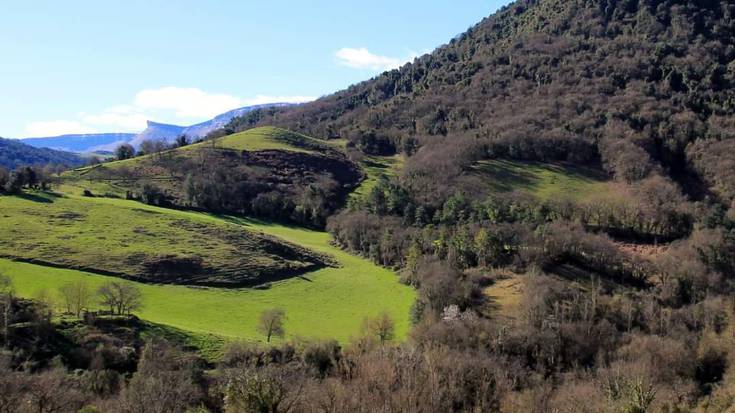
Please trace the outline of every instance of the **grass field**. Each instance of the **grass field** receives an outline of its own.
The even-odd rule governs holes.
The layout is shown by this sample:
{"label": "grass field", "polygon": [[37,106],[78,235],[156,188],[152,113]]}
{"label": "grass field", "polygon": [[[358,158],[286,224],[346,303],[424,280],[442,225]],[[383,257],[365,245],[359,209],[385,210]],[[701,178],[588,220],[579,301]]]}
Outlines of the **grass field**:
{"label": "grass field", "polygon": [[195,149],[200,146],[210,145],[214,144],[217,147],[236,150],[258,151],[265,150],[272,150],[276,149],[300,152],[314,152],[314,148],[328,147],[327,145],[312,138],[305,135],[279,128],[266,126],[252,129],[220,138],[216,139],[214,143],[206,142],[188,146],[187,150]]}
{"label": "grass field", "polygon": [[489,286],[485,288],[484,293],[488,299],[488,316],[498,316],[502,318],[515,318],[519,313],[521,309],[521,303],[525,282],[525,276],[509,273],[502,277],[497,279]]}
{"label": "grass field", "polygon": [[[263,340],[256,330],[258,317],[263,310],[274,307],[282,307],[287,313],[286,329],[288,338],[334,338],[344,342],[359,332],[364,317],[387,311],[395,320],[398,339],[404,339],[409,329],[409,311],[416,294],[411,288],[400,284],[394,272],[377,266],[366,260],[346,253],[330,245],[330,238],[327,233],[234,217],[218,217],[209,214],[156,208],[125,200],[94,198],[92,202],[108,206],[125,206],[163,213],[173,218],[183,218],[221,225],[227,223],[242,226],[246,229],[281,238],[309,249],[330,255],[340,266],[336,268],[325,268],[306,274],[302,277],[276,282],[268,290],[250,289],[195,288],[185,286],[138,284],[144,296],[144,308],[137,313],[143,319],[200,334],[213,334],[231,339]],[[66,282],[82,279],[96,286],[112,278],[73,270],[53,268],[0,259],[0,271],[11,277],[17,292],[23,296],[32,296],[40,290],[54,291]]]}
{"label": "grass field", "polygon": [[403,158],[399,155],[393,156],[368,156],[361,162],[361,166],[365,174],[365,178],[359,187],[350,193],[347,201],[356,202],[361,200],[370,193],[377,183],[381,176],[391,177],[397,174],[403,162]]}
{"label": "grass field", "polygon": [[303,271],[325,260],[303,248],[286,244],[279,239],[255,233],[235,224],[203,219],[194,215],[183,215],[117,199],[87,198],[69,195],[55,195],[37,192],[22,195],[0,197],[0,255],[42,261],[66,267],[145,278],[156,281],[161,279],[146,273],[143,262],[165,255],[185,258],[197,257],[202,259],[203,269],[180,275],[179,283],[198,284],[225,284],[266,281],[278,273]]}
{"label": "grass field", "polygon": [[531,162],[523,162],[497,159],[479,162],[475,168],[476,173],[481,174],[487,184],[487,189],[493,192],[502,192],[521,191],[543,200],[561,197],[576,200],[581,200],[609,192],[614,184],[608,181],[607,177],[599,171],[589,168],[574,167],[560,164],[554,164]]}

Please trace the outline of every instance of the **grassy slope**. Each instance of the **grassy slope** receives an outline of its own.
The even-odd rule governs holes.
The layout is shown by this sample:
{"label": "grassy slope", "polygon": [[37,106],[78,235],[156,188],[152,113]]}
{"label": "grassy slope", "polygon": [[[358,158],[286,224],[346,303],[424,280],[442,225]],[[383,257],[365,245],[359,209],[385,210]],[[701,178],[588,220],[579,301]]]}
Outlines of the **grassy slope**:
{"label": "grassy slope", "polygon": [[[129,201],[94,197],[94,202],[111,206],[125,205],[152,211],[164,212],[173,217],[242,225],[249,229],[281,238],[332,257],[341,265],[337,268],[327,268],[312,272],[303,277],[275,283],[269,290],[200,288],[140,284],[146,304],[140,315],[150,321],[192,332],[198,337],[215,334],[228,338],[262,340],[256,329],[257,318],[262,310],[276,306],[284,308],[287,314],[286,328],[288,337],[335,338],[342,341],[359,332],[364,317],[387,311],[396,321],[398,339],[405,338],[410,327],[409,310],[415,299],[415,290],[400,284],[394,272],[377,266],[366,260],[346,253],[330,245],[329,235],[321,232],[234,217],[217,217],[210,214],[160,209]],[[51,268],[0,259],[0,271],[12,276],[17,290],[22,295],[30,296],[42,289],[53,290],[71,279],[83,279],[98,285],[111,278],[78,271]],[[275,128],[260,128],[219,139],[216,143],[217,147],[241,150],[257,150],[274,149],[311,152],[313,145],[326,145],[304,136]],[[83,189],[90,189],[96,194],[124,194],[124,188],[113,182],[86,179],[92,168],[82,168],[66,173],[60,191],[72,195],[81,195]],[[393,172],[401,160],[392,158],[378,158],[366,165],[368,178],[353,196],[367,193],[380,174]],[[134,167],[144,157],[103,165],[96,168]],[[184,148],[189,151],[210,142]],[[341,148],[338,142],[328,145],[334,149]]]}
{"label": "grassy slope", "polygon": [[106,273],[124,274],[129,277],[135,277],[143,273],[142,260],[164,254],[172,254],[183,257],[200,256],[211,270],[201,277],[203,282],[222,282],[235,277],[254,280],[278,270],[306,268],[313,259],[305,257],[307,262],[285,258],[279,253],[265,249],[277,245],[278,240],[243,230],[240,226],[224,222],[215,222],[194,216],[181,216],[166,210],[158,210],[120,200],[71,196],[53,196],[41,193],[0,197],[0,215],[4,223],[0,227],[0,254],[19,258],[39,260],[66,267],[92,269]]}
{"label": "grassy slope", "polygon": [[[331,255],[340,263],[340,268],[327,268],[309,273],[304,278],[296,278],[276,283],[268,290],[244,289],[232,290],[212,288],[203,289],[180,286],[139,284],[144,296],[145,307],[138,313],[144,319],[197,333],[209,333],[231,338],[258,340],[263,338],[256,330],[258,316],[265,308],[282,307],[287,313],[286,329],[288,337],[323,338],[335,338],[343,342],[358,332],[364,317],[388,311],[396,321],[397,337],[405,338],[409,328],[409,311],[416,294],[411,288],[400,284],[395,273],[331,246],[329,237],[326,233],[238,218],[218,217],[203,213],[168,210],[147,206],[131,201],[95,198],[95,202],[112,205],[127,205],[190,219],[196,219],[221,224],[225,221],[242,225],[249,229],[280,237],[305,247]],[[43,289],[54,290],[70,280],[83,279],[97,285],[111,278],[77,271],[51,268],[0,259],[0,271],[12,277],[17,293],[28,297]]]}
{"label": "grassy slope", "polygon": [[[213,148],[240,151],[244,150],[251,151],[278,150],[306,153],[322,153],[341,149],[339,144],[331,144],[297,133],[274,127],[261,127],[226,136],[210,141],[190,145],[170,152],[177,156],[194,157],[198,150]],[[151,168],[148,161],[151,157],[160,155],[146,155],[130,159],[75,169],[62,174],[61,192],[81,195],[86,188],[96,195],[111,195],[119,197],[125,197],[126,191],[130,189],[130,185],[116,175],[116,170],[143,168]],[[176,178],[167,175],[169,171],[153,168],[148,171],[157,176],[155,180],[159,186],[166,187],[166,182]]]}
{"label": "grassy slope", "polygon": [[489,178],[485,180],[490,191],[495,192],[503,192],[520,191],[544,200],[554,198],[563,197],[575,200],[581,200],[607,193],[613,189],[613,184],[607,181],[606,177],[598,171],[591,169],[555,164],[501,160],[481,161],[475,168],[476,172],[482,176]]}
{"label": "grassy slope", "polygon": [[378,181],[381,176],[395,176],[402,165],[404,159],[399,155],[393,156],[368,156],[361,162],[361,166],[365,173],[365,178],[359,187],[349,194],[348,201],[359,201],[369,194]]}
{"label": "grassy slope", "polygon": [[[311,137],[275,127],[260,127],[242,132],[216,139],[214,143],[217,147],[238,150],[254,151],[279,149],[284,150],[306,152],[315,152],[311,148],[326,147],[327,145]],[[198,144],[191,145],[185,149],[189,150],[195,149],[200,146],[211,145],[213,143],[206,142]]]}

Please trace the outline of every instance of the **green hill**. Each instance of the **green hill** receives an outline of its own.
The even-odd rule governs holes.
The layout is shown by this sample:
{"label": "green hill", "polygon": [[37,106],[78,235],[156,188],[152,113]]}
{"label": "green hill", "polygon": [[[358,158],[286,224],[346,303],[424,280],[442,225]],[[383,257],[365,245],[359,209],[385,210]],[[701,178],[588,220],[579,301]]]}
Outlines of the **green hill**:
{"label": "green hill", "polygon": [[[327,260],[332,266],[313,267],[297,276],[271,283],[268,289],[248,288],[193,288],[181,285],[137,284],[143,295],[143,308],[138,314],[144,319],[198,333],[213,334],[231,339],[263,340],[256,328],[262,310],[278,307],[286,311],[286,338],[333,338],[345,342],[359,333],[364,318],[386,312],[396,321],[396,338],[403,341],[410,327],[409,313],[415,298],[414,289],[400,283],[397,275],[366,260],[346,253],[331,245],[331,238],[324,232],[242,218],[220,217],[203,213],[172,210],[143,205],[134,201],[95,198],[85,199],[69,196],[56,198],[50,203],[14,197],[0,197],[1,218],[12,225],[2,227],[2,254],[42,259],[67,268],[58,268],[0,258],[0,273],[11,276],[17,294],[26,297],[33,297],[40,291],[47,291],[55,298],[58,287],[75,280],[84,280],[94,287],[112,279],[99,273],[69,269],[89,265],[101,266],[113,270],[129,271],[136,266],[123,256],[137,252],[176,251],[201,254],[205,260],[229,270],[266,266],[272,271],[291,265],[302,265]],[[262,249],[248,249],[277,241],[281,247],[307,253],[298,261],[273,255]],[[63,220],[60,212],[75,207],[80,214],[89,214],[99,220],[90,228],[68,214]],[[135,232],[137,225],[148,225],[149,234]],[[36,242],[41,245],[28,251]]]}
{"label": "green hill", "polygon": [[20,141],[0,138],[0,166],[11,170],[23,166],[30,166],[52,164],[74,167],[84,164],[86,160],[76,154],[44,148],[38,148],[25,144]]}
{"label": "green hill", "polygon": [[253,215],[265,218],[285,220],[317,227],[323,226],[327,216],[341,204],[341,198],[361,181],[362,173],[357,165],[350,161],[338,147],[323,143],[303,135],[276,128],[264,127],[168,151],[71,171],[62,176],[65,190],[80,194],[87,190],[97,195],[133,198],[161,206],[193,207],[205,210]]}
{"label": "green hill", "polygon": [[0,255],[6,257],[68,268],[74,268],[148,282],[181,284],[234,286],[255,285],[298,275],[329,265],[330,259],[279,239],[263,235],[226,222],[218,222],[173,210],[157,209],[142,204],[113,199],[79,197],[72,195],[55,195],[43,193],[31,193],[20,196],[0,196],[3,224],[0,228]]}

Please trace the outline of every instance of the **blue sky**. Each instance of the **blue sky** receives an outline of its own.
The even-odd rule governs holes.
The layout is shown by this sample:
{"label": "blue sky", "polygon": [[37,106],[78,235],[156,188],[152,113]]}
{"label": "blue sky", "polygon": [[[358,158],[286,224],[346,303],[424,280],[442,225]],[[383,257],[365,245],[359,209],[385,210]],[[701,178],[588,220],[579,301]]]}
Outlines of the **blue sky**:
{"label": "blue sky", "polygon": [[67,133],[136,132],[145,127],[145,119],[181,124],[193,124],[235,107],[271,101],[303,101],[342,89],[429,51],[452,38],[508,2],[493,0],[455,0],[291,1],[216,1],[108,0],[30,1],[12,0],[3,4],[0,27],[0,136],[16,138]]}

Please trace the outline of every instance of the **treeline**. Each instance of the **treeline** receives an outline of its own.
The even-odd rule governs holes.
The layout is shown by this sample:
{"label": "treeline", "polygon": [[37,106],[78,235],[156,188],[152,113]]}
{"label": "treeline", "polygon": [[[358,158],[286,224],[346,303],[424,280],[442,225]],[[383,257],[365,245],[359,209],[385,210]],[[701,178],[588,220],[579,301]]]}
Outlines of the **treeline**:
{"label": "treeline", "polygon": [[48,190],[54,184],[58,183],[58,174],[65,168],[62,166],[50,164],[42,167],[36,167],[26,166],[17,168],[16,170],[10,171],[0,166],[0,193],[11,194],[18,194],[24,189]]}
{"label": "treeline", "polygon": [[617,192],[584,200],[560,199],[540,200],[533,196],[518,192],[485,194],[480,190],[471,191],[460,185],[453,185],[451,178],[442,191],[427,195],[416,188],[413,171],[404,171],[401,179],[382,177],[363,200],[352,202],[350,210],[362,210],[378,215],[389,215],[399,217],[401,224],[420,227],[430,224],[454,225],[464,223],[527,223],[535,225],[561,220],[578,222],[588,229],[606,232],[613,236],[642,241],[663,242],[687,236],[697,220],[708,220],[708,225],[715,226],[723,223],[726,219],[721,210],[707,203],[690,203],[681,193],[677,186],[661,176],[653,176],[626,186],[618,186]]}
{"label": "treeline", "polygon": [[66,167],[73,167],[83,165],[86,161],[76,154],[68,152],[54,150],[46,148],[38,148],[25,144],[20,140],[13,140],[0,138],[0,167],[14,170],[25,166],[40,167],[49,164],[55,164],[62,165]]}
{"label": "treeline", "polygon": [[[148,139],[141,142],[138,149],[127,143],[118,145],[114,152],[114,155],[117,160],[123,160],[141,156],[159,154],[168,150],[184,147],[189,145],[193,142],[186,134],[177,136],[173,142],[169,143],[167,141],[160,139]],[[193,143],[198,143],[202,141],[202,139],[198,139]]]}
{"label": "treeline", "polygon": [[130,199],[137,199],[152,205],[203,209],[208,211],[243,214],[277,220],[293,222],[312,227],[323,228],[327,219],[341,204],[341,197],[360,181],[361,173],[356,165],[342,155],[280,151],[237,151],[218,147],[216,140],[209,140],[207,144],[187,152],[164,150],[155,152],[132,167],[121,165],[113,169],[102,167],[92,170],[87,174],[88,179],[113,180],[128,188],[126,196]]}

